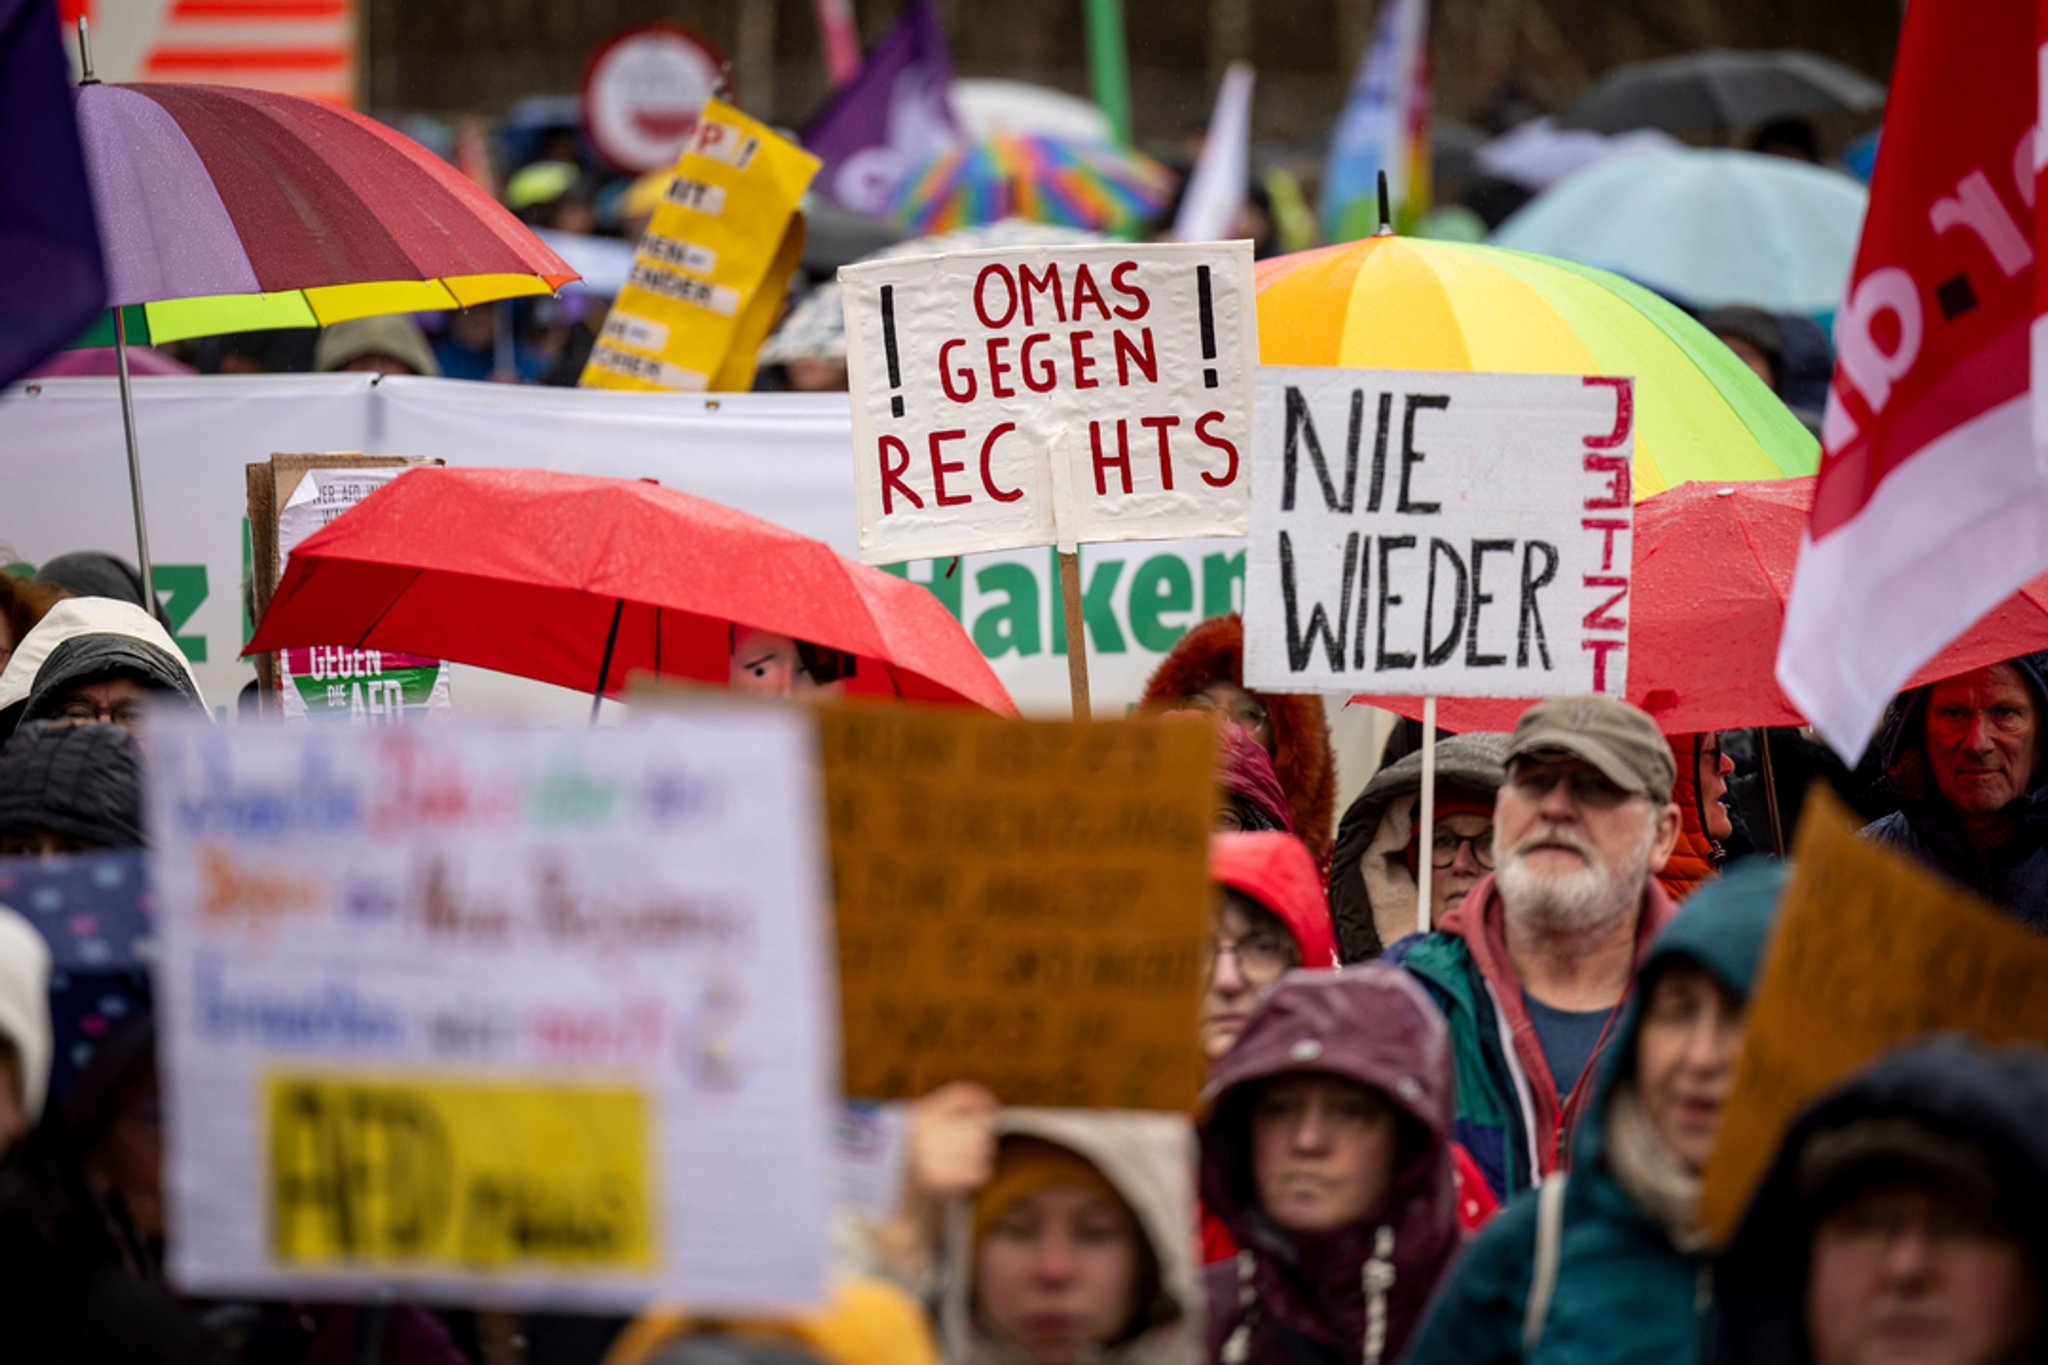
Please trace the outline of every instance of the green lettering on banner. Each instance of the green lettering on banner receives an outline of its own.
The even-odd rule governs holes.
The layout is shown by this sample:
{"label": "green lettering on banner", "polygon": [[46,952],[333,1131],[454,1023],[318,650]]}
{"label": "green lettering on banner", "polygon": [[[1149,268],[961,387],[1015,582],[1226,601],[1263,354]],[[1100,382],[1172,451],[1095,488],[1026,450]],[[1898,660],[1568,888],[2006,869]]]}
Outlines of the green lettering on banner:
{"label": "green lettering on banner", "polygon": [[1160,619],[1164,614],[1190,612],[1194,606],[1193,579],[1186,562],[1176,554],[1150,556],[1139,564],[1133,574],[1129,598],[1129,618],[1132,637],[1141,649],[1162,653],[1171,649],[1189,628],[1186,624],[1167,624]]}
{"label": "green lettering on banner", "polygon": [[154,564],[152,568],[152,585],[167,619],[173,641],[192,663],[201,664],[208,662],[207,644],[204,635],[182,635],[178,633],[208,597],[208,572],[205,564]]}
{"label": "green lettering on banner", "polygon": [[1203,594],[1202,615],[1204,619],[1240,610],[1245,570],[1245,555],[1242,550],[1231,554],[1213,553],[1203,559]]}
{"label": "green lettering on banner", "polygon": [[[1123,569],[1123,561],[1110,561],[1087,565],[1085,548],[1076,560],[1081,572],[1083,616],[1088,631],[1090,651],[1097,654],[1118,654],[1126,652],[1127,646],[1115,614],[1113,595]],[[1066,655],[1064,592],[1055,588],[1050,594],[1052,609],[1051,645],[1054,655]],[[1057,550],[1048,552],[1053,584],[1058,584]]]}
{"label": "green lettering on banner", "polygon": [[1039,582],[1035,573],[1024,564],[1000,563],[983,568],[976,576],[976,588],[985,598],[1001,591],[1004,602],[978,612],[972,630],[973,642],[986,658],[995,659],[1013,651],[1023,657],[1043,652],[1040,631]]}

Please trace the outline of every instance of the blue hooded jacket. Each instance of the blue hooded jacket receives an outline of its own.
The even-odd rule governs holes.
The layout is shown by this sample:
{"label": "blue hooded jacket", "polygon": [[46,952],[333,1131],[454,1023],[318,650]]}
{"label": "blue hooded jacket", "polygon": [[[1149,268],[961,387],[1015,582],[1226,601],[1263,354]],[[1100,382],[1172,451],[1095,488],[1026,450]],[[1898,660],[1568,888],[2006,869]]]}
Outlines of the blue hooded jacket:
{"label": "blue hooded jacket", "polygon": [[1683,1249],[1618,1183],[1603,1150],[1612,1094],[1632,1072],[1643,1009],[1660,974],[1679,962],[1699,966],[1740,999],[1747,1001],[1783,892],[1787,874],[1780,864],[1750,859],[1698,890],[1660,934],[1646,959],[1616,1046],[1607,1049],[1593,1103],[1575,1134],[1572,1171],[1565,1193],[1558,1276],[1543,1331],[1533,1351],[1523,1352],[1524,1317],[1534,1271],[1538,1192],[1525,1192],[1483,1230],[1444,1282],[1421,1327],[1405,1365],[1495,1365],[1527,1361],[1531,1365],[1690,1365],[1699,1359],[1709,1280],[1705,1255]]}

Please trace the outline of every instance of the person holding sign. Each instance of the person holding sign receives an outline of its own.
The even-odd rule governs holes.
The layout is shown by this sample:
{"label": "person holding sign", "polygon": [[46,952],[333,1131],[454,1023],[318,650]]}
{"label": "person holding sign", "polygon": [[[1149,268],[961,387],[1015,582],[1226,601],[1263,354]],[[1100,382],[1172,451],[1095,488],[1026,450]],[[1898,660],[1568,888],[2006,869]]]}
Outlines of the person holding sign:
{"label": "person holding sign", "polygon": [[1721,1315],[1713,1360],[1721,1365],[1874,1365],[1908,1362],[1948,1365],[2017,1365],[2048,1360],[2048,1055],[2037,1047],[1992,1048],[1954,1035],[1911,1045],[1886,1056],[1812,1107],[1788,1136],[1718,1269]]}
{"label": "person holding sign", "polygon": [[1209,1359],[1226,1365],[1287,1361],[1365,1362],[1376,1365],[1399,1360],[1441,1274],[1461,1243],[1450,1129],[1453,1111],[1451,1057],[1443,1020],[1411,978],[1384,965],[1370,964],[1333,973],[1290,973],[1260,1005],[1233,1049],[1216,1068],[1203,1097],[1201,1188],[1204,1204],[1219,1216],[1241,1249],[1236,1259],[1208,1267]]}
{"label": "person holding sign", "polygon": [[1783,866],[1752,860],[1702,889],[1659,935],[1634,1000],[1601,1067],[1599,1087],[1575,1138],[1573,1171],[1549,1175],[1540,1193],[1524,1195],[1484,1229],[1453,1271],[1416,1338],[1407,1365],[1482,1365],[1524,1361],[1537,1365],[1596,1360],[1622,1365],[1689,1365],[1702,1329],[1705,1244],[1697,1219],[1699,1189],[1733,1090],[1741,1048],[1745,1006],[1787,882]]}
{"label": "person holding sign", "polygon": [[1421,979],[1449,1020],[1459,1071],[1457,1136],[1502,1199],[1526,1189],[1566,1161],[1568,1135],[1592,1088],[1589,1078],[1630,991],[1637,967],[1675,907],[1654,879],[1676,843],[1680,814],[1671,800],[1674,772],[1671,751],[1653,720],[1641,709],[1602,694],[1582,694],[1543,701],[1523,713],[1507,748],[1506,778],[1494,805],[1494,870],[1430,933],[1387,954]]}
{"label": "person holding sign", "polygon": [[2035,652],[1902,693],[1889,707],[1882,739],[1886,779],[1902,808],[1867,827],[1864,836],[1898,848],[2002,907],[2037,931],[2048,932],[2048,766],[2042,748],[2048,733],[2048,652]]}

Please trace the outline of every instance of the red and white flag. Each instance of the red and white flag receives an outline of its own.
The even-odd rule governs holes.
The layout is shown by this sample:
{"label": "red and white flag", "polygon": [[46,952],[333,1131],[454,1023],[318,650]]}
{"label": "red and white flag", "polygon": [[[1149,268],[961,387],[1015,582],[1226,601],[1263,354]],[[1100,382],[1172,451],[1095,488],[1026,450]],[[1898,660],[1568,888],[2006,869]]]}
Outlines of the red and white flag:
{"label": "red and white flag", "polygon": [[1888,700],[1929,658],[2048,564],[2048,420],[2048,323],[2036,286],[2037,190],[2046,141],[2036,150],[2035,130],[2048,31],[2048,0],[1976,0],[1966,5],[1922,2],[1908,5],[1858,257],[1836,325],[1837,362],[1823,432],[1824,453],[1812,517],[1792,585],[1777,665],[1778,682],[1838,753],[1852,763],[1872,735]]}

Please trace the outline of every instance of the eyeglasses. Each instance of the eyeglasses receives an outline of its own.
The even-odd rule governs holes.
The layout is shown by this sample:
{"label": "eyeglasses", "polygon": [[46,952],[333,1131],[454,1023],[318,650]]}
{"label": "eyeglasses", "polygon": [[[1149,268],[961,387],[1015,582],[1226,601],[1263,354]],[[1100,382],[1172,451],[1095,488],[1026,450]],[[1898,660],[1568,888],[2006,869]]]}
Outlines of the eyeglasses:
{"label": "eyeglasses", "polygon": [[1184,708],[1212,714],[1219,714],[1245,729],[1264,729],[1269,725],[1270,717],[1263,705],[1251,698],[1233,702],[1226,706],[1203,694],[1195,694],[1183,698],[1181,704]]}
{"label": "eyeglasses", "polygon": [[1211,968],[1225,954],[1233,956],[1242,975],[1255,984],[1261,984],[1276,978],[1295,964],[1291,945],[1272,935],[1254,934],[1234,941],[1212,937],[1209,947]]}
{"label": "eyeglasses", "polygon": [[1432,848],[1431,865],[1437,869],[1449,869],[1455,862],[1460,848],[1469,844],[1474,862],[1482,869],[1492,870],[1494,866],[1494,829],[1490,826],[1472,835],[1458,835],[1446,828],[1439,828],[1434,831]]}
{"label": "eyeglasses", "polygon": [[1539,800],[1547,796],[1561,780],[1565,783],[1572,799],[1582,805],[1595,808],[1614,807],[1632,796],[1596,769],[1548,764],[1517,764],[1510,767],[1508,782],[1527,798]]}
{"label": "eyeglasses", "polygon": [[1980,1245],[2000,1239],[2006,1232],[1992,1217],[1949,1201],[1867,1197],[1853,1201],[1826,1216],[1820,1225],[1824,1235],[1844,1248],[1869,1254],[1892,1247],[1909,1234],[1917,1233],[1935,1247]]}
{"label": "eyeglasses", "polygon": [[110,706],[97,704],[83,699],[67,702],[56,712],[56,719],[72,724],[110,723],[134,730],[141,722],[144,711],[143,702],[131,699],[115,703]]}

